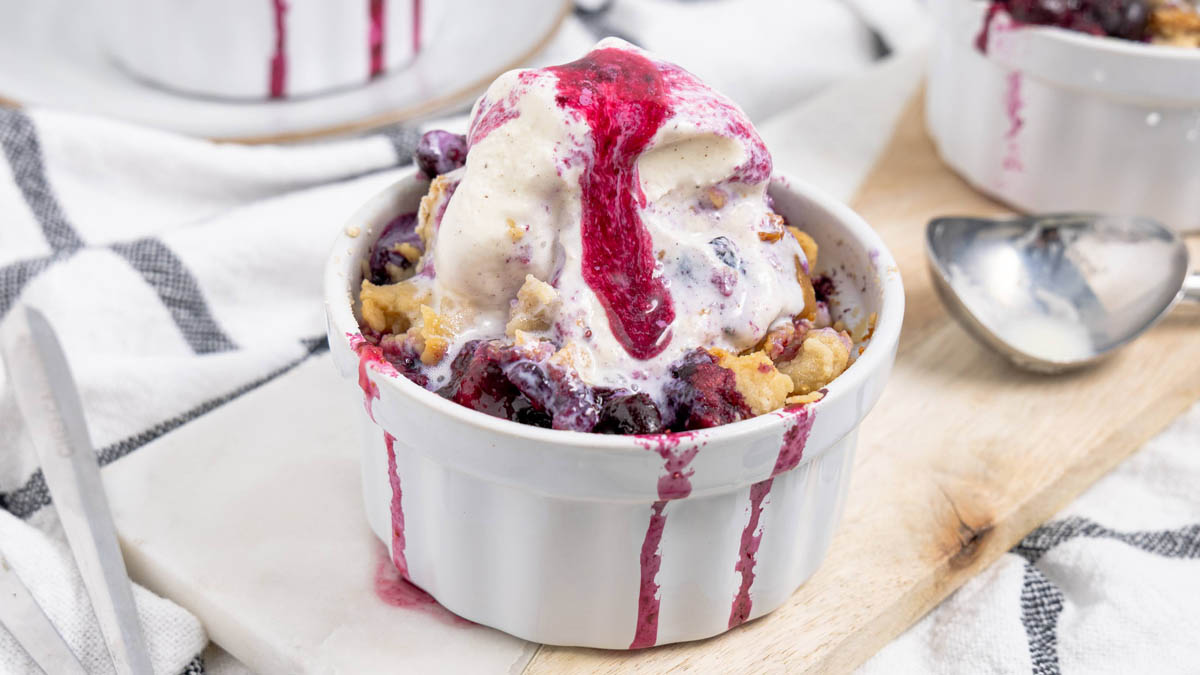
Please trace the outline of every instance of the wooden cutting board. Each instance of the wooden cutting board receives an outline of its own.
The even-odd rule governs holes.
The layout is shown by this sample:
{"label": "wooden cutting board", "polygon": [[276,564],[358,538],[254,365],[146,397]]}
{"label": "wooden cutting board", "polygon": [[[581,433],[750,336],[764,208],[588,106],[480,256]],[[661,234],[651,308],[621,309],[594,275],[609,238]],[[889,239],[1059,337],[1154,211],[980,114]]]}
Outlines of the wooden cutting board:
{"label": "wooden cutting board", "polygon": [[714,639],[630,653],[542,646],[524,673],[636,673],[741,671],[844,672],[862,663],[974,574],[978,573],[1175,418],[1200,396],[1200,312],[1181,309],[1113,359],[1086,371],[1052,377],[1023,373],[977,344],[946,314],[932,286],[924,258],[923,229],[931,217],[954,214],[999,215],[1009,210],[975,191],[942,164],[923,126],[923,95],[918,95],[901,117],[892,140],[851,204],[879,231],[902,269],[907,309],[895,370],[884,396],[863,425],[846,513],[823,566],[780,610]]}

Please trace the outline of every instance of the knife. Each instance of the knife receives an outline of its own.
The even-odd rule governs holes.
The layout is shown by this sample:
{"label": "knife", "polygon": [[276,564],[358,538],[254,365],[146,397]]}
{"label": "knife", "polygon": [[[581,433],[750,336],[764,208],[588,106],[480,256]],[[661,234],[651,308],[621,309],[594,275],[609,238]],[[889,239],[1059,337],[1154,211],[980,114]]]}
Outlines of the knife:
{"label": "knife", "polygon": [[88,675],[67,644],[6,560],[0,554],[0,622],[46,675]]}
{"label": "knife", "polygon": [[65,534],[74,556],[115,669],[119,675],[153,675],[129,581],[101,480],[99,466],[86,426],[81,403],[63,351],[50,324],[41,313],[27,306],[26,315],[32,347],[10,353],[7,359],[17,401],[31,434],[44,476]]}

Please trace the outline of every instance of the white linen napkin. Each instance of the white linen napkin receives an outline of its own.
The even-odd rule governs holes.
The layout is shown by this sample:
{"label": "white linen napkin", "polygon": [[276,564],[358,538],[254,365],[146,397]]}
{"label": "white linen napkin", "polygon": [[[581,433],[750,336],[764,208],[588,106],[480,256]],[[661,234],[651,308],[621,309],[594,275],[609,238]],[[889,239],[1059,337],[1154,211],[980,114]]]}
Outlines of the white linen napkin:
{"label": "white linen napkin", "polygon": [[1154,440],[1098,482],[1051,521],[1035,529],[1019,545],[966,584],[859,669],[859,675],[991,673],[1197,673],[1200,669],[1200,499],[1200,407],[1199,403]]}
{"label": "white linen napkin", "polygon": [[[290,369],[325,346],[318,272],[335,228],[360,203],[392,180],[410,156],[417,132],[403,130],[329,144],[284,148],[218,145],[103,120],[41,110],[21,112],[0,107],[0,215],[0,333],[11,338],[20,304],[37,305],[53,322],[77,380],[91,436],[102,464],[107,464]],[[66,547],[4,368],[0,380],[0,550],[91,673],[113,672],[75,565]],[[156,673],[203,673],[201,654],[207,639],[198,621],[179,607],[138,587],[135,593]],[[0,673],[40,673],[7,632],[0,629]]]}

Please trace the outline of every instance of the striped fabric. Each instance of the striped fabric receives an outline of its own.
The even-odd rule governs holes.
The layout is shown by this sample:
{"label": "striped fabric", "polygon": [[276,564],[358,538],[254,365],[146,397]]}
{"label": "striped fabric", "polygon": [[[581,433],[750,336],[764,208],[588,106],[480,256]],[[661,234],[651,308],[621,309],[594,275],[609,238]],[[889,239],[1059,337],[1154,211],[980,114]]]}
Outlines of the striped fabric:
{"label": "striped fabric", "polygon": [[[367,137],[310,147],[254,148],[215,145],[68,114],[0,109],[0,329],[11,329],[21,304],[37,305],[52,321],[71,362],[102,466],[282,375],[327,349],[317,281],[335,230],[362,201],[394,179],[410,159],[418,134],[414,129],[392,128]],[[91,672],[110,672],[106,656],[57,525],[57,518],[13,396],[0,395],[0,549]],[[181,608],[138,587],[136,594],[158,673],[204,673],[202,652],[207,640],[200,624]],[[0,673],[38,672],[5,630],[0,630]],[[0,393],[8,384],[0,369]]]}

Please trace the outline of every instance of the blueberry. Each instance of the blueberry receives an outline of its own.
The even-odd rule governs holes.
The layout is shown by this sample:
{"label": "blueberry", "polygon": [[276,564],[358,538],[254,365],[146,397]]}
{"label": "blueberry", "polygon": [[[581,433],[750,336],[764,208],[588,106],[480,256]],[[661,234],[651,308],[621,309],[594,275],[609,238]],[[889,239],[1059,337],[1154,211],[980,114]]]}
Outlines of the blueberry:
{"label": "blueberry", "polygon": [[553,428],[586,432],[592,431],[596,424],[600,413],[594,390],[581,380],[575,372],[552,364],[540,364],[527,359],[520,359],[504,365],[504,371],[510,382],[539,409],[550,415]]}
{"label": "blueberry", "polygon": [[1008,0],[1006,4],[1009,12],[1015,20],[1025,23],[1055,25],[1065,25],[1081,8],[1081,0]]}
{"label": "blueberry", "polygon": [[732,241],[722,235],[711,240],[709,243],[720,261],[729,267],[736,270],[740,268],[740,261],[736,247]]}
{"label": "blueberry", "polygon": [[402,272],[414,267],[416,263],[398,250],[401,244],[409,244],[419,255],[424,252],[423,244],[416,232],[417,213],[409,213],[398,216],[385,227],[371,249],[369,256],[369,265],[370,281],[376,285],[393,283],[401,278],[395,278],[389,270],[389,265]]}
{"label": "blueberry", "polygon": [[428,383],[428,378],[423,371],[423,365],[420,359],[420,352],[410,338],[406,335],[389,335],[381,338],[380,347],[385,358],[403,375],[420,386],[425,387]]}
{"label": "blueberry", "polygon": [[423,135],[417,145],[414,155],[414,160],[421,171],[430,179],[457,169],[465,164],[468,147],[464,136],[441,130],[432,130]]}
{"label": "blueberry", "polygon": [[1092,12],[1098,24],[1107,35],[1130,40],[1144,40],[1150,13],[1149,3],[1145,0],[1092,0]]}
{"label": "blueberry", "polygon": [[735,376],[731,370],[721,367],[709,353],[698,347],[671,366],[672,379],[664,387],[670,412],[667,416],[672,431],[685,431],[718,426],[748,418],[751,412],[742,395],[737,391]]}
{"label": "blueberry", "polygon": [[603,402],[601,408],[599,421],[593,430],[597,433],[614,434],[647,434],[660,433],[665,430],[660,410],[649,395],[645,393],[633,393],[626,391],[607,392],[602,398]]}
{"label": "blueberry", "polygon": [[502,357],[501,347],[495,343],[475,340],[464,345],[451,364],[451,377],[449,382],[439,390],[439,394],[464,406],[503,419],[528,421],[527,411],[535,406],[506,377],[501,367]]}

